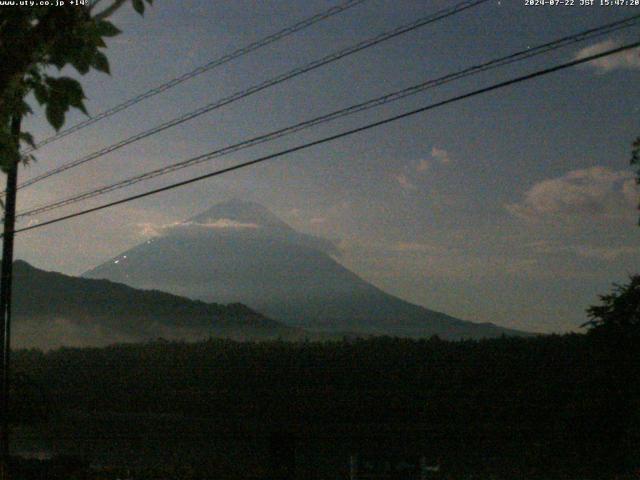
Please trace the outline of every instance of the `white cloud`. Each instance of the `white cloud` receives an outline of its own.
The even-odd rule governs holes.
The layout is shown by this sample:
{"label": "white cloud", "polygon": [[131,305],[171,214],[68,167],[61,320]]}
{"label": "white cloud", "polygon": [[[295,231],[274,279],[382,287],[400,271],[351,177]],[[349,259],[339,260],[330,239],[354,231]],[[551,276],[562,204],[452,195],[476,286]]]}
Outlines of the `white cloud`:
{"label": "white cloud", "polygon": [[413,190],[417,188],[413,180],[420,178],[418,174],[422,174],[430,169],[435,165],[449,165],[452,161],[449,153],[445,150],[434,146],[431,151],[431,159],[423,158],[416,163],[413,161],[405,165],[401,172],[392,174],[392,178],[405,190]]}
{"label": "white cloud", "polygon": [[451,159],[449,154],[446,150],[435,147],[433,147],[430,155],[440,163],[444,165],[446,165],[450,164],[452,160]]}
{"label": "white cloud", "polygon": [[638,194],[634,202],[634,193],[628,181],[633,182],[631,171],[614,171],[606,167],[596,166],[590,168],[571,171],[563,176],[541,181],[533,185],[525,194],[521,202],[505,206],[509,212],[522,219],[529,221],[546,221],[550,220],[563,222],[623,219],[634,217]]}
{"label": "white cloud", "polygon": [[252,223],[245,223],[225,218],[221,218],[214,221],[205,223],[187,222],[177,222],[165,224],[160,224],[146,223],[138,224],[142,235],[156,237],[178,232],[194,233],[206,230],[225,230],[256,229],[261,227],[258,224]]}
{"label": "white cloud", "polygon": [[211,229],[247,229],[245,228],[254,229],[259,228],[259,225],[255,223],[245,223],[232,220],[224,218],[222,218],[214,221],[215,222],[201,223],[188,223],[182,225],[193,225],[193,226]]}
{"label": "white cloud", "polygon": [[140,234],[145,237],[150,237],[161,236],[163,231],[167,226],[165,225],[157,225],[150,223],[146,222],[144,223],[137,224]]}
{"label": "white cloud", "polygon": [[[589,62],[589,64],[602,72],[607,72],[618,69],[640,69],[640,49],[630,49],[617,54],[604,57]],[[607,40],[582,49],[576,54],[575,59],[577,60],[612,49],[620,45],[612,40]]]}

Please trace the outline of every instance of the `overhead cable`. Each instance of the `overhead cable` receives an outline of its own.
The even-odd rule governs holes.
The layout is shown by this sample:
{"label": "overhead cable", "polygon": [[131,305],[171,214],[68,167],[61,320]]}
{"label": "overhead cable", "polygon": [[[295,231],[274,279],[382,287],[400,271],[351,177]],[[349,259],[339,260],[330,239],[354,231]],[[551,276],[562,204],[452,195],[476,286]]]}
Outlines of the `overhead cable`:
{"label": "overhead cable", "polygon": [[212,172],[124,198],[122,199],[59,217],[37,224],[31,225],[15,230],[15,234],[40,228],[115,206],[177,188],[261,163],[343,138],[425,112],[433,109],[530,80],[585,63],[640,47],[640,41],[629,44],[551,67],[495,84],[412,110],[355,128],[351,129],[310,142],[306,143]]}

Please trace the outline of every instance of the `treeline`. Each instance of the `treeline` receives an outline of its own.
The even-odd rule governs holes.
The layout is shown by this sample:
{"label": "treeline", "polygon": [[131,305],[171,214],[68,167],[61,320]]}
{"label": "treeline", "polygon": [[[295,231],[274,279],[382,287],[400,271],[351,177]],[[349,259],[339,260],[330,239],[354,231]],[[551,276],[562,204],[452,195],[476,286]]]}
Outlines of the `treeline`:
{"label": "treeline", "polygon": [[[452,342],[387,338],[320,343],[292,343],[282,342],[242,343],[215,339],[193,344],[161,341],[96,349],[62,349],[46,353],[32,350],[15,352],[15,365],[21,376],[38,386],[47,404],[43,417],[74,411],[95,415],[114,414],[175,415],[187,419],[205,418],[219,432],[259,432],[279,436],[278,443],[291,444],[292,456],[314,442],[342,443],[344,449],[368,455],[425,455],[448,471],[574,475],[629,471],[639,466],[637,445],[640,439],[640,357],[635,339],[573,335]],[[39,413],[37,395],[30,408]],[[22,402],[22,412],[28,412],[29,402]]]}

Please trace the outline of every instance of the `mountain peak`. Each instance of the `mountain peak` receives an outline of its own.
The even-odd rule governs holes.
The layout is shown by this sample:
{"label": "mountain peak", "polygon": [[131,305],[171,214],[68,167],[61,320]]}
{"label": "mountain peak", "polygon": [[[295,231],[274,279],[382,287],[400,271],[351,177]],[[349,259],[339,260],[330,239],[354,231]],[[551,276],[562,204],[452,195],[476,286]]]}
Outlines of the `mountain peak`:
{"label": "mountain peak", "polygon": [[262,227],[269,227],[289,230],[293,230],[290,226],[280,219],[266,208],[258,203],[235,198],[228,201],[217,204],[205,211],[188,220],[187,223],[190,222],[203,224],[208,223],[214,223],[222,221],[230,221],[235,222],[249,226]]}
{"label": "mountain peak", "polygon": [[464,321],[404,301],[376,288],[336,261],[331,255],[336,249],[330,242],[297,232],[260,204],[236,199],[219,204],[181,224],[190,235],[166,236],[137,246],[84,274],[90,278],[103,278],[140,288],[161,290],[209,302],[239,302],[292,326],[305,326],[317,330],[363,332],[367,333],[426,337],[437,334],[445,338],[472,338],[498,336],[509,331]]}

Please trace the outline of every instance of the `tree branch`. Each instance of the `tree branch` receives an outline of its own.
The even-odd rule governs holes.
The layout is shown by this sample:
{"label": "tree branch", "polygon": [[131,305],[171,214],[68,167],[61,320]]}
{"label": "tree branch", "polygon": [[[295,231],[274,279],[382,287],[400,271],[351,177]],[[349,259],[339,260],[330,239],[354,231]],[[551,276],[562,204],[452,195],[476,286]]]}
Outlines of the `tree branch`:
{"label": "tree branch", "polygon": [[0,63],[6,67],[0,70],[0,108],[0,112],[6,105],[6,94],[10,85],[14,82],[19,81],[23,78],[25,73],[33,62],[37,61],[37,51],[47,47],[54,40],[57,33],[56,28],[60,26],[51,21],[58,13],[55,9],[51,9],[26,36],[22,41],[15,42],[11,49],[4,48],[0,59]]}

